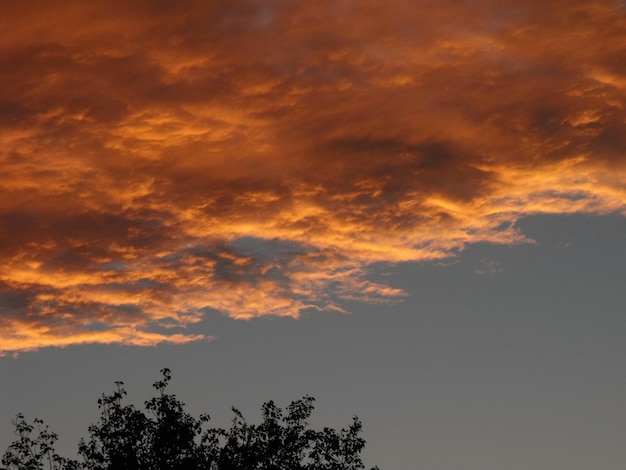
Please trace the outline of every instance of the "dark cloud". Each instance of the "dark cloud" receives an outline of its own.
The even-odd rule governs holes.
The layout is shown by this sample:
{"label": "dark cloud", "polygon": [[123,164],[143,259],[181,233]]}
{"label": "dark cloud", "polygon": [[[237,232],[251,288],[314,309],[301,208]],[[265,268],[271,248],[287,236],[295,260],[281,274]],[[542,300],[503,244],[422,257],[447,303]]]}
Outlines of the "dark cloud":
{"label": "dark cloud", "polygon": [[389,301],[402,298],[402,291],[369,280],[375,266],[447,258],[474,242],[517,243],[525,240],[513,223],[527,214],[624,211],[626,83],[623,40],[626,18],[618,1],[417,2],[400,0],[382,3],[347,0],[307,2],[241,0],[233,1],[106,1],[94,3],[71,1],[58,5],[15,3],[4,9],[0,37],[0,220],[0,352],[88,342],[146,344],[193,341],[202,337],[173,331],[201,320],[203,308],[218,310],[238,319],[268,314],[298,316],[304,309],[341,309],[342,300]]}

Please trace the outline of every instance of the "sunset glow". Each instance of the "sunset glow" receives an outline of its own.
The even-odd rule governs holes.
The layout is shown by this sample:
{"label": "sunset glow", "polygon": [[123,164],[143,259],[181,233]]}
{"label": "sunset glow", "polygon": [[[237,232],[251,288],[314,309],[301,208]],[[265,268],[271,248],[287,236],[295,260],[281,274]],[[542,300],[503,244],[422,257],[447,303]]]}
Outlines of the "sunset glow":
{"label": "sunset glow", "polygon": [[415,2],[300,1],[106,2],[12,2],[0,19],[0,284],[0,354],[85,343],[149,345],[212,339],[189,331],[210,309],[240,320],[266,315],[298,317],[304,310],[346,310],[345,301],[396,302],[407,296],[401,289],[372,280],[377,269],[405,262],[429,262],[457,256],[467,245],[482,242],[501,244],[532,243],[516,226],[517,221],[532,214],[626,214],[626,13],[622,1]]}

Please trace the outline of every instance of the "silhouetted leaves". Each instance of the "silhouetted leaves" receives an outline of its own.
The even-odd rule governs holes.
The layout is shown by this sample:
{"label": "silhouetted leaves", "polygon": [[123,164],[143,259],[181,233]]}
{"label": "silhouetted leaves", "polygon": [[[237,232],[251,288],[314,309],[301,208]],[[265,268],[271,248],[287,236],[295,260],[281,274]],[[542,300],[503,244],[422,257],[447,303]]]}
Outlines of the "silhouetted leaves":
{"label": "silhouetted leaves", "polygon": [[72,470],[81,468],[78,462],[60,457],[53,447],[59,436],[49,430],[41,419],[36,419],[30,425],[20,412],[14,421],[15,432],[18,437],[7,449],[2,458],[1,462],[7,469],[26,470],[37,470],[45,468],[52,470]]}
{"label": "silhouetted leaves", "polygon": [[249,424],[238,409],[232,408],[234,416],[229,429],[207,427],[210,417],[205,414],[195,418],[185,411],[184,405],[175,395],[167,393],[167,387],[171,379],[170,369],[161,369],[162,379],[152,384],[158,394],[144,403],[146,413],[122,402],[126,394],[123,382],[115,382],[116,388],[111,395],[103,394],[98,401],[100,419],[88,428],[89,438],[79,441],[78,452],[82,462],[60,457],[53,448],[58,436],[37,419],[31,425],[18,413],[14,430],[19,438],[8,447],[1,460],[7,470],[278,470],[364,470],[360,455],[365,443],[361,423],[355,416],[349,427],[339,430],[328,428],[318,431],[310,429],[308,420],[313,411],[314,398],[307,396],[293,402],[284,411],[269,400],[262,407],[262,420],[260,424]]}

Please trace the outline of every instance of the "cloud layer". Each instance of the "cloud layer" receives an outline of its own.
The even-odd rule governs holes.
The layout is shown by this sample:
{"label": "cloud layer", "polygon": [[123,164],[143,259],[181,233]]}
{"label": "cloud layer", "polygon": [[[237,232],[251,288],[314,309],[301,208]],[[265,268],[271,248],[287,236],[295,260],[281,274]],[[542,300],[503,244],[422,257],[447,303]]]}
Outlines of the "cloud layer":
{"label": "cloud layer", "polygon": [[471,242],[516,243],[524,241],[514,222],[535,213],[626,213],[626,183],[626,8],[617,1],[388,1],[154,1],[18,2],[6,7],[0,25],[0,263],[0,352],[92,342],[146,345],[204,339],[185,330],[211,308],[235,318],[276,315],[297,317],[305,309],[337,309],[349,298],[375,303],[403,298],[403,291],[372,281],[369,274],[381,265],[452,257]]}

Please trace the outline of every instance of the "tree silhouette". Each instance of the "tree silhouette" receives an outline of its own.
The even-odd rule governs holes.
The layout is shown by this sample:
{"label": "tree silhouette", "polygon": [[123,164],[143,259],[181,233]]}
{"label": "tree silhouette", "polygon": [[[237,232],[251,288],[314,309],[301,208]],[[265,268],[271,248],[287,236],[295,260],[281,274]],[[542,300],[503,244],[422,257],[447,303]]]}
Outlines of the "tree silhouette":
{"label": "tree silhouette", "polygon": [[167,387],[171,379],[170,369],[161,369],[162,379],[152,384],[157,392],[156,396],[145,402],[145,412],[122,402],[126,394],[123,382],[115,382],[116,388],[111,395],[103,394],[98,403],[100,419],[88,429],[89,436],[78,443],[78,455],[82,460],[68,459],[58,455],[53,447],[58,437],[38,418],[30,425],[20,413],[15,419],[15,432],[18,437],[6,450],[1,461],[5,468],[0,470],[151,470],[360,470],[365,468],[359,456],[366,443],[361,436],[362,425],[356,416],[348,427],[340,430],[325,428],[321,431],[310,429],[307,421],[313,412],[314,398],[307,396],[293,402],[284,411],[271,401],[262,405],[262,420],[260,424],[249,424],[238,409],[232,408],[234,415],[230,429],[208,427],[209,416],[205,414],[195,418],[185,411],[184,405],[175,395],[167,393]]}

